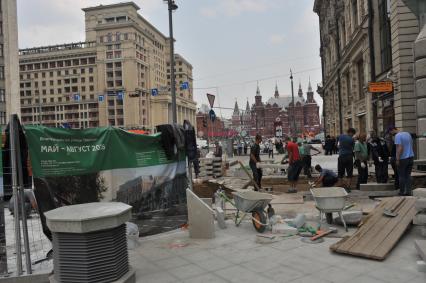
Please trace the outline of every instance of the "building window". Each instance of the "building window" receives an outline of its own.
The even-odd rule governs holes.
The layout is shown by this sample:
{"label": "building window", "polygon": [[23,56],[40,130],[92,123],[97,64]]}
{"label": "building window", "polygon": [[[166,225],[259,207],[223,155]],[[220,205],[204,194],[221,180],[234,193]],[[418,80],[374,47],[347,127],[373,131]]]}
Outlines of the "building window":
{"label": "building window", "polygon": [[[0,44],[0,57],[3,57],[4,56],[3,49],[3,44]],[[3,113],[2,111],[1,113]]]}
{"label": "building window", "polygon": [[353,30],[355,30],[358,25],[358,5],[357,0],[351,0],[352,2],[352,10],[353,26]]}
{"label": "building window", "polygon": [[358,86],[358,97],[360,100],[363,96],[364,92],[364,63],[362,59],[358,61],[356,65],[357,67]]}
{"label": "building window", "polygon": [[93,73],[93,68],[89,68],[89,73]]}
{"label": "building window", "polygon": [[0,89],[0,102],[5,102],[6,101],[5,94],[5,90],[4,89]]}
{"label": "building window", "polygon": [[0,80],[3,80],[4,78],[4,66],[0,66]]}
{"label": "building window", "polygon": [[389,0],[380,0],[379,5],[379,24],[380,42],[381,58],[381,62],[382,72],[386,71],[392,67],[392,62],[391,39],[390,16],[390,5]]}

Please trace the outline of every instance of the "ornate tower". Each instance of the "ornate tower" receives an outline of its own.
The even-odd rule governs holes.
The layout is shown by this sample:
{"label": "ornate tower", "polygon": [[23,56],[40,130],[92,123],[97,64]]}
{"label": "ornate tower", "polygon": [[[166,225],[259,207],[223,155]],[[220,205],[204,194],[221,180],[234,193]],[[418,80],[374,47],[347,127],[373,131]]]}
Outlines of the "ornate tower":
{"label": "ornate tower", "polygon": [[275,89],[274,97],[277,98],[279,97],[279,93],[277,84],[276,82]]}
{"label": "ornate tower", "polygon": [[300,81],[299,83],[298,96],[302,98],[303,98],[303,93]]}
{"label": "ornate tower", "polygon": [[313,96],[314,96],[314,92],[313,92],[310,80],[309,81],[307,96],[307,101],[308,103],[312,103],[315,102]]}
{"label": "ornate tower", "polygon": [[257,85],[257,89],[255,99],[255,105],[257,106],[261,106],[262,104],[262,95],[261,97],[260,92],[259,85]]}

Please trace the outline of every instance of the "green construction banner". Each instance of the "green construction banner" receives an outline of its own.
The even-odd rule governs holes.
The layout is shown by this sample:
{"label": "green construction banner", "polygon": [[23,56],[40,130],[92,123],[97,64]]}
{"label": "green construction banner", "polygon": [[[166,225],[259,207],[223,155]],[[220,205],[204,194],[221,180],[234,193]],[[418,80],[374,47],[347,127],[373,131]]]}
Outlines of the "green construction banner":
{"label": "green construction banner", "polygon": [[105,128],[75,129],[51,128],[40,126],[31,125],[24,128],[29,150],[33,173],[34,177],[63,176],[88,174],[105,170],[128,168],[135,168],[172,163],[178,161],[167,159],[160,142],[161,137],[160,134],[147,136],[127,132],[121,129],[109,127]]}

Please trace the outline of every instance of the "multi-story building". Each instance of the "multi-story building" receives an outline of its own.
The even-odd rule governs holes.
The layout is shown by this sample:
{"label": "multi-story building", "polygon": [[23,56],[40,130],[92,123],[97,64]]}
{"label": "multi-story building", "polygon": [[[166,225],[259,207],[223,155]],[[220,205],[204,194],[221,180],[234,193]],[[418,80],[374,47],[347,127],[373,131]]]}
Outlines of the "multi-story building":
{"label": "multi-story building", "polygon": [[[192,65],[184,58],[180,54],[175,54],[175,85],[177,105],[177,120],[181,125],[185,119],[189,120],[193,125],[196,119],[196,103],[193,99],[193,88]],[[153,125],[168,123],[172,120],[171,96],[169,95],[171,84],[171,75],[169,53],[167,55],[167,88],[161,88],[158,95],[151,98],[151,105],[153,113]]]}
{"label": "multi-story building", "polygon": [[[326,133],[332,135],[338,135],[349,127],[354,127],[360,132],[367,132],[373,129],[382,134],[390,125],[394,125],[406,131],[415,132],[416,128],[415,101],[413,71],[413,43],[419,32],[419,10],[426,9],[425,1],[383,0],[315,0],[314,11],[319,15],[320,31],[320,54],[322,61],[323,82],[318,90],[324,101],[323,114]],[[393,81],[393,91],[380,93],[368,93],[368,82]]]}
{"label": "multi-story building", "polygon": [[261,134],[265,137],[273,137],[277,136],[277,127],[280,133],[287,135],[309,135],[318,134],[321,129],[319,114],[319,107],[317,103],[314,99],[314,93],[312,89],[310,81],[307,94],[307,99],[304,98],[301,83],[297,95],[294,99],[295,104],[293,107],[292,96],[281,96],[276,85],[274,95],[265,102],[263,102],[259,87],[257,87],[254,104],[251,108],[247,105],[246,110],[242,116],[237,103],[235,105],[232,120],[232,125],[234,129],[241,129],[247,131],[247,134],[253,136],[257,133]]}
{"label": "multi-story building", "polygon": [[[151,129],[156,125],[171,122],[170,90],[168,86],[167,65],[169,50],[169,39],[159,31],[138,13],[139,7],[133,2],[122,3],[85,8],[86,42],[26,49],[20,50],[21,99],[22,119],[24,123],[39,123],[49,126],[57,126],[66,125],[73,128],[105,126],[140,127]],[[195,123],[195,103],[192,99],[192,80],[187,91],[190,95],[178,98],[178,105],[181,112],[179,123],[185,119]],[[190,71],[185,70],[192,79],[192,66]]]}
{"label": "multi-story building", "polygon": [[0,0],[0,126],[6,125],[11,114],[20,114],[19,101],[19,72],[18,49],[17,11],[17,5],[16,0]]}

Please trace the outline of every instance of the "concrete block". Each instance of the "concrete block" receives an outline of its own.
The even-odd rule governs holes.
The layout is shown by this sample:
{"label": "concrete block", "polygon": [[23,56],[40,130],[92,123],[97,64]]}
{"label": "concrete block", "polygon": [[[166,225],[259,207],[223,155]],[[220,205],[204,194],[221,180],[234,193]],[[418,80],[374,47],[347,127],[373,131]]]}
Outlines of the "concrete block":
{"label": "concrete block", "polygon": [[426,198],[426,188],[417,188],[413,190],[413,196],[419,198]]}
{"label": "concrete block", "polygon": [[419,261],[415,262],[417,263],[417,270],[420,272],[425,272],[426,274],[426,262],[424,261]]}
{"label": "concrete block", "polygon": [[360,184],[360,190],[363,191],[393,191],[394,189],[394,185],[391,183],[369,183],[365,184]]}
{"label": "concrete block", "polygon": [[418,159],[426,159],[426,138],[418,138]]}
{"label": "concrete block", "polygon": [[219,228],[224,229],[226,229],[225,214],[222,208],[221,207],[217,207],[215,208],[216,212],[216,217],[218,224]]}
{"label": "concrete block", "polygon": [[[426,97],[426,78],[424,78],[416,80],[415,85],[417,87],[415,87],[417,95],[420,99],[418,100],[417,105],[417,115],[420,116],[425,116],[426,110],[424,107],[426,107],[426,105],[425,98],[421,98],[422,97]],[[419,100],[422,100],[420,103]],[[423,105],[423,109],[422,107]]]}
{"label": "concrete block", "polygon": [[414,225],[426,225],[426,212],[422,212],[420,213],[419,213],[414,217],[413,222]]}
{"label": "concrete block", "polygon": [[298,229],[294,227],[292,227],[287,224],[277,224],[272,227],[272,233],[275,234],[295,235],[298,233]]}
{"label": "concrete block", "polygon": [[420,135],[426,135],[426,118],[419,118],[417,121],[417,133]]}
{"label": "concrete block", "polygon": [[417,211],[421,211],[426,210],[426,198],[421,198],[417,199],[415,203],[415,207]]}
{"label": "concrete block", "polygon": [[426,58],[422,58],[424,59],[419,59],[415,61],[415,73],[416,77],[422,77],[426,76]]}
{"label": "concrete block", "polygon": [[132,207],[126,204],[117,202],[99,202],[95,203],[89,203],[65,206],[49,211],[45,213],[47,225],[52,232],[71,233],[86,233],[113,228],[117,227],[131,219],[131,209]]}
{"label": "concrete block", "polygon": [[426,240],[416,240],[414,241],[415,247],[420,257],[423,261],[426,261]]}
{"label": "concrete block", "polygon": [[214,220],[214,212],[209,205],[208,205],[201,199],[190,190],[188,189],[186,190],[187,200],[188,215],[189,231],[190,238],[210,239],[215,237]]}

